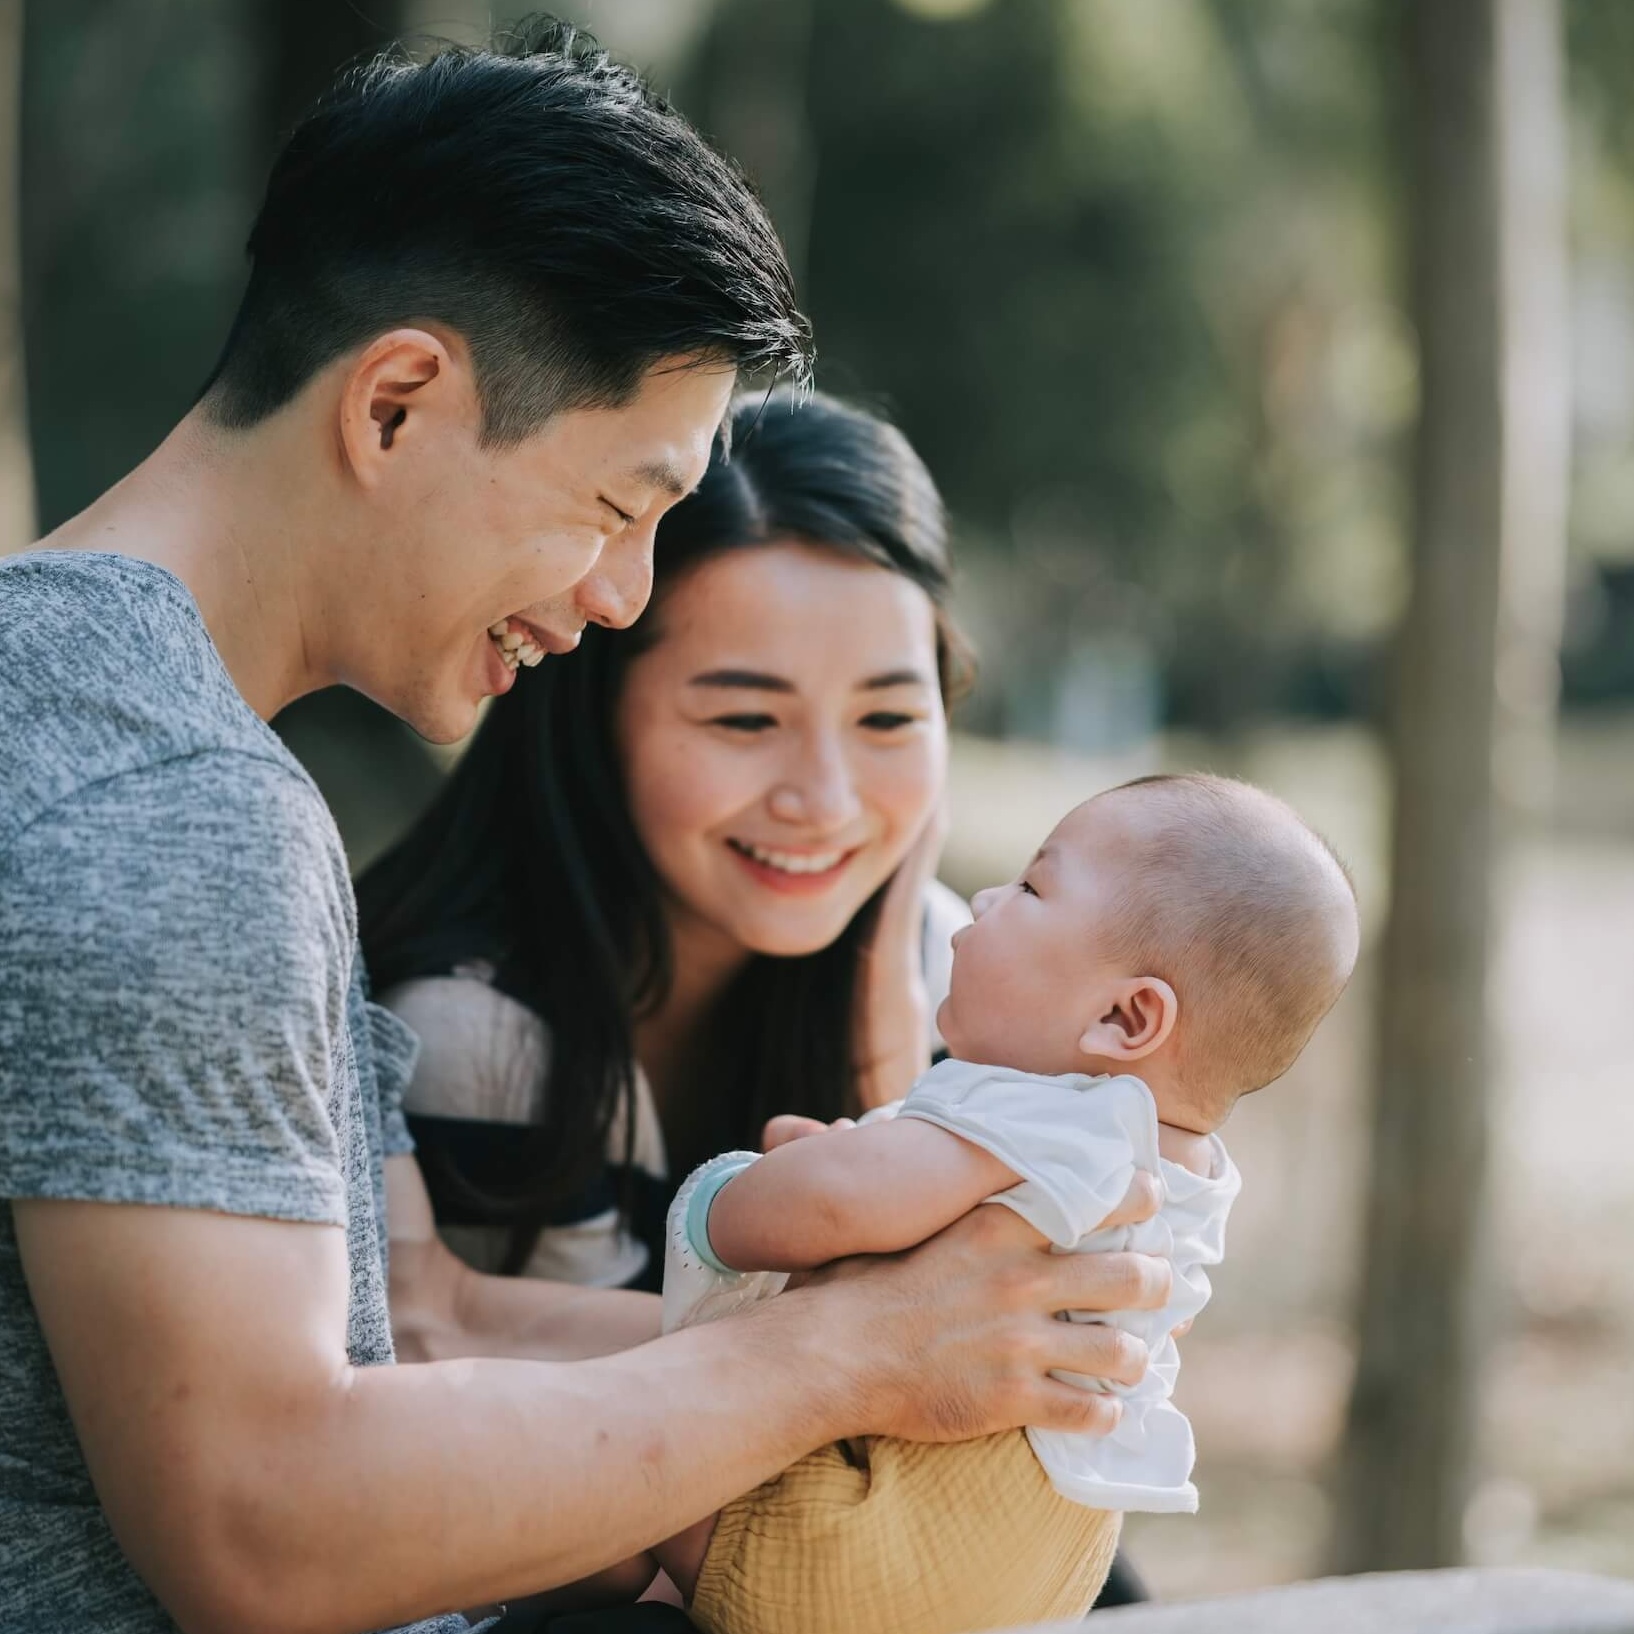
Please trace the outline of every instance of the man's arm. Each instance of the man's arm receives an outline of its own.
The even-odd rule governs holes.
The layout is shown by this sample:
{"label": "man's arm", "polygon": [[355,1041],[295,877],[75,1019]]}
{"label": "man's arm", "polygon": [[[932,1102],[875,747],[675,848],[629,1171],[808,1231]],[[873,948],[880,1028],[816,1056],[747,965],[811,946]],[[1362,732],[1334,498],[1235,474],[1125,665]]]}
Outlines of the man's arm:
{"label": "man's arm", "polygon": [[[579,1578],[642,1552],[825,1442],[870,1432],[949,1440],[1023,1424],[1104,1431],[1117,1420],[1117,1402],[1053,1380],[1052,1368],[1135,1381],[1145,1367],[1143,1346],[1110,1327],[1054,1321],[1057,1309],[1156,1308],[1167,1294],[1167,1266],[1135,1255],[1057,1256],[1010,1210],[981,1209],[900,1261],[852,1262],[751,1313],[588,1362],[480,1360],[356,1370],[345,1355],[348,1273],[340,1229],[157,1207],[36,1200],[13,1203],[24,1270],[97,1491],[123,1550],[187,1634],[338,1634],[513,1597]],[[1132,1218],[1152,1212],[1156,1192],[1137,1189]]]}
{"label": "man's arm", "polygon": [[714,1199],[707,1222],[711,1249],[724,1263],[738,1270],[809,1270],[849,1255],[893,1253],[919,1244],[994,1194],[1017,1184],[1018,1176],[993,1155],[951,1133],[918,1118],[897,1118],[884,1122],[834,1130],[781,1144],[726,1183]]}
{"label": "man's arm", "polygon": [[624,1290],[581,1287],[533,1278],[488,1276],[472,1270],[447,1249],[436,1234],[432,1210],[417,1160],[411,1154],[389,1157],[385,1163],[391,1275],[389,1297],[393,1333],[400,1361],[434,1361],[468,1357],[508,1357],[555,1361],[578,1360],[628,1349],[659,1336],[662,1303],[655,1295]]}

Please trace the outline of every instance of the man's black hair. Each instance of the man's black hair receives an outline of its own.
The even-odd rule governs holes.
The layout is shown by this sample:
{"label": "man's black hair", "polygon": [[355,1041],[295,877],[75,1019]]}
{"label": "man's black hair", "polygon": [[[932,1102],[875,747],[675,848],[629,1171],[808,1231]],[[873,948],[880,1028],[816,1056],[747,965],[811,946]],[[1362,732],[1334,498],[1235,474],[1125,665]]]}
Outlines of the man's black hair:
{"label": "man's black hair", "polygon": [[556,411],[626,402],[658,361],[691,355],[805,381],[813,361],[809,325],[798,310],[784,250],[749,183],[631,70],[612,61],[589,34],[545,17],[520,26],[501,51],[447,48],[422,63],[388,55],[345,77],[298,127],[276,162],[248,244],[251,277],[226,345],[203,394],[212,417],[229,428],[253,425],[289,402],[313,375],[352,348],[402,323],[439,320],[459,333],[470,349],[482,402],[484,441],[504,445],[528,436]]}

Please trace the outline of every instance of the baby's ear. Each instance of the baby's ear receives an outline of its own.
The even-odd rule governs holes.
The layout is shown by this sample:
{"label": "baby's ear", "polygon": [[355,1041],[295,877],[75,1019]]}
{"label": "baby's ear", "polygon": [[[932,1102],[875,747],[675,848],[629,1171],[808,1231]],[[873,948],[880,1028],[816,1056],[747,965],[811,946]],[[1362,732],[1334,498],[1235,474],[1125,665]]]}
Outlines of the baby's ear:
{"label": "baby's ear", "polygon": [[1150,1055],[1168,1040],[1178,1017],[1178,999],[1171,985],[1159,977],[1145,976],[1123,979],[1114,986],[1099,1018],[1085,1031],[1078,1042],[1085,1055],[1133,1062]]}

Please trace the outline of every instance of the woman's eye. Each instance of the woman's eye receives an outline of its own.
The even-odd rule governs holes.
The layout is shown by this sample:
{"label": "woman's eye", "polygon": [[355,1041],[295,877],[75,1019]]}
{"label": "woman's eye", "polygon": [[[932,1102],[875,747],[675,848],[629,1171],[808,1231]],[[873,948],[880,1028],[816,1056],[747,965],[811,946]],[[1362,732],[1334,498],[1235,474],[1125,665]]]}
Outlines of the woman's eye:
{"label": "woman's eye", "polygon": [[869,730],[878,731],[894,731],[915,723],[916,717],[904,713],[884,711],[875,711],[863,717],[860,724]]}
{"label": "woman's eye", "polygon": [[601,503],[617,517],[621,526],[630,526],[635,520],[634,515],[625,511],[604,496],[602,496]]}
{"label": "woman's eye", "polygon": [[777,724],[775,718],[767,714],[744,713],[723,715],[712,719],[710,724],[722,727],[728,730],[745,733],[757,733],[772,728]]}

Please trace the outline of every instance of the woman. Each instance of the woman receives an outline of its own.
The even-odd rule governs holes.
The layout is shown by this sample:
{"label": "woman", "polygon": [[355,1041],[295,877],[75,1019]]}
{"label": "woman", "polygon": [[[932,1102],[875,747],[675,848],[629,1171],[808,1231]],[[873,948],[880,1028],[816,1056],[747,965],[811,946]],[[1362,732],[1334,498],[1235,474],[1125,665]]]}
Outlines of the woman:
{"label": "woman", "polygon": [[453,1250],[480,1268],[607,1285],[657,1286],[663,1216],[676,1181],[721,1148],[756,1144],[767,1117],[791,1111],[827,1121],[899,1097],[930,1058],[932,1017],[964,905],[932,880],[946,761],[946,710],[968,679],[967,651],[944,606],[949,580],[944,514],[934,483],[902,435],[879,420],[823,396],[802,401],[782,392],[740,403],[731,419],[732,450],[659,526],[653,607],[630,633],[588,630],[579,653],[518,672],[428,814],[358,884],[364,952],[378,993],[423,1039],[407,1105],[440,1228]]}

